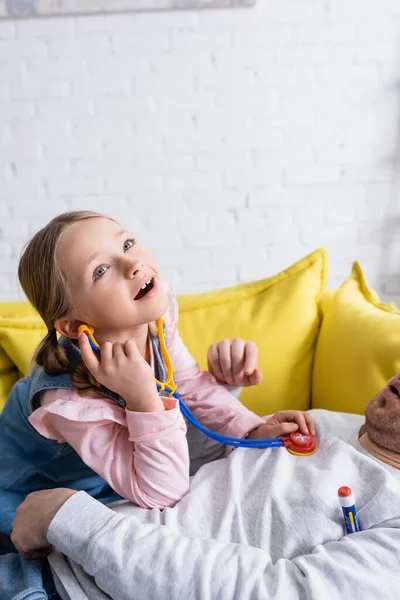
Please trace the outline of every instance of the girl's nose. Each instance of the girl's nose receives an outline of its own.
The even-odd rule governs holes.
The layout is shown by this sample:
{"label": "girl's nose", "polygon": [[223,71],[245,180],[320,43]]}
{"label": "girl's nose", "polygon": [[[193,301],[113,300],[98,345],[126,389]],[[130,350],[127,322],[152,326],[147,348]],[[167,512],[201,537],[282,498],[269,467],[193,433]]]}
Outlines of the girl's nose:
{"label": "girl's nose", "polygon": [[137,277],[142,273],[144,269],[144,265],[142,261],[136,259],[134,260],[128,260],[127,263],[125,271],[126,273],[126,277],[130,279]]}

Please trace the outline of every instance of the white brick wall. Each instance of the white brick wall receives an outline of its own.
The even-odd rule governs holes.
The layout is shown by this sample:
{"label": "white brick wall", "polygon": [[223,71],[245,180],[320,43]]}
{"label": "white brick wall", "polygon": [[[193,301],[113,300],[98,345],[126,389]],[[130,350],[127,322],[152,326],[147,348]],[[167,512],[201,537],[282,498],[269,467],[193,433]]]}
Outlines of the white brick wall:
{"label": "white brick wall", "polygon": [[30,236],[56,213],[71,209],[91,208],[113,215],[133,231],[156,255],[166,276],[179,291],[199,291],[273,274],[319,246],[326,245],[330,254],[330,284],[337,285],[348,275],[352,260],[359,259],[370,281],[385,298],[400,301],[400,195],[399,77],[400,69],[400,4],[398,0],[259,0],[255,9],[179,12],[0,21],[0,300],[21,298],[16,273],[21,248]]}

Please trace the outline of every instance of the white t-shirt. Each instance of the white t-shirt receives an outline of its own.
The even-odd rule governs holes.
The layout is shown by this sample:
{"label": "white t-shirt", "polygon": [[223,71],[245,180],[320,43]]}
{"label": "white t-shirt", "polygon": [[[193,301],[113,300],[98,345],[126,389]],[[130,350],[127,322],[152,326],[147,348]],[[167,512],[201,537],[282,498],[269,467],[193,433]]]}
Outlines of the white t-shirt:
{"label": "white t-shirt", "polygon": [[[95,584],[115,599],[145,598],[151,600],[159,598],[213,600],[284,598],[329,600],[338,598],[381,599],[393,600],[400,592],[400,472],[369,455],[358,445],[357,432],[364,419],[358,416],[311,411],[317,423],[318,451],[311,456],[294,456],[285,449],[237,449],[227,458],[205,465],[192,479],[190,493],[172,509],[144,510],[124,502],[112,506],[117,515],[112,519],[104,506],[95,514],[94,500],[89,499],[87,514],[72,517],[68,503],[83,502],[74,496],[58,514],[51,525],[49,539],[81,564],[95,579],[90,578],[73,562],[74,573],[56,554],[51,561],[53,570],[66,589],[72,580],[92,589],[84,598],[105,598]],[[345,485],[353,489],[362,532],[345,536],[343,516],[337,496],[338,488]],[[76,518],[80,533],[69,534],[67,520]],[[95,531],[98,541],[84,545],[85,535],[93,537]]]}

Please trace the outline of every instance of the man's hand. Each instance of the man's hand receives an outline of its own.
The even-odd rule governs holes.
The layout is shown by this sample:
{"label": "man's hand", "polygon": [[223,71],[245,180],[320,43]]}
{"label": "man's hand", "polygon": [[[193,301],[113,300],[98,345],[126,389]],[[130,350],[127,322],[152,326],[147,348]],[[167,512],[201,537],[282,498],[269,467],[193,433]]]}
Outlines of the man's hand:
{"label": "man's hand", "polygon": [[247,437],[249,439],[262,439],[280,437],[280,436],[289,434],[299,429],[301,433],[305,435],[310,434],[315,435],[316,431],[315,427],[315,423],[312,417],[306,412],[291,410],[279,411],[274,415],[264,424],[257,427],[250,432]]}
{"label": "man's hand", "polygon": [[27,496],[22,504],[17,508],[16,517],[12,524],[13,530],[11,535],[11,539],[17,549],[25,558],[34,559],[45,557],[53,551],[54,547],[47,542],[47,532],[51,522],[58,511],[63,505],[77,491],[61,488],[56,489],[39,491],[31,493]]}
{"label": "man's hand", "polygon": [[213,344],[209,347],[207,356],[208,362],[208,370],[219,382],[241,387],[255,385],[259,384],[262,380],[262,375],[258,367],[258,350],[256,345],[252,341],[246,342],[238,338],[230,340],[223,340],[217,344]]}

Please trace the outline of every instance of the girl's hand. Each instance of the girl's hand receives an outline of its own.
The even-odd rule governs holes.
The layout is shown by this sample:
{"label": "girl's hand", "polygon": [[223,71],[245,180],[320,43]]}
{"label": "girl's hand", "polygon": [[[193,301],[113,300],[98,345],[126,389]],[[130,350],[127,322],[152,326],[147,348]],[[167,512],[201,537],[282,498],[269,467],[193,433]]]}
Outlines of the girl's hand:
{"label": "girl's hand", "polygon": [[258,350],[256,345],[252,341],[246,342],[238,338],[230,340],[223,340],[217,344],[213,344],[209,347],[207,356],[208,362],[208,370],[215,378],[219,382],[234,386],[244,387],[259,384],[262,380],[262,375],[258,367]]}
{"label": "girl's hand", "polygon": [[130,339],[124,342],[105,342],[102,346],[100,359],[95,355],[84,332],[79,332],[78,339],[83,361],[95,379],[104,386],[117,393],[124,399],[129,410],[141,412],[154,412],[164,410],[164,406],[157,392],[153,370],[140,353],[134,340]]}
{"label": "girl's hand", "polygon": [[264,424],[259,426],[251,431],[246,438],[251,439],[259,439],[279,437],[298,430],[303,434],[310,434],[315,435],[316,433],[315,423],[312,417],[306,412],[291,410],[287,410],[285,411],[279,411],[274,415]]}

